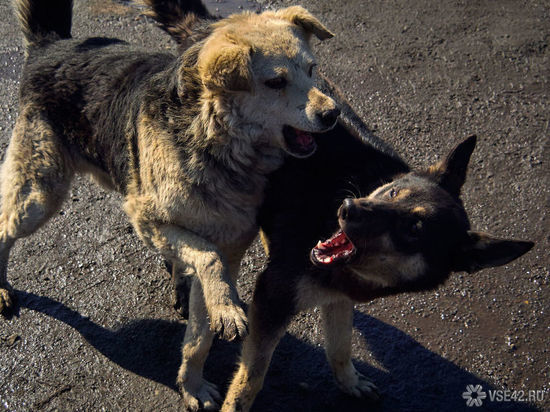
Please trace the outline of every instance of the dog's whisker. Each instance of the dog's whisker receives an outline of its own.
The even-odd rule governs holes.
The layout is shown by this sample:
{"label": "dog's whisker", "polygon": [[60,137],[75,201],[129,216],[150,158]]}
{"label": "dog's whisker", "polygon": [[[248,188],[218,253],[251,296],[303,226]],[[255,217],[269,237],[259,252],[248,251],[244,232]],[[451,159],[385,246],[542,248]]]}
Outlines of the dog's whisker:
{"label": "dog's whisker", "polygon": [[358,197],[354,191],[350,189],[344,189],[344,193],[346,193],[350,195],[349,197],[354,199],[358,198]]}

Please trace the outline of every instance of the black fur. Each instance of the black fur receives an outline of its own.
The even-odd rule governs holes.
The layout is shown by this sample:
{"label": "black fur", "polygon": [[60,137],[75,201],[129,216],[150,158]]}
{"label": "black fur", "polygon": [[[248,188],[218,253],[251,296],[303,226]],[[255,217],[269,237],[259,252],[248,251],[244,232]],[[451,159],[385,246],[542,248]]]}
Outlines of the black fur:
{"label": "black fur", "polygon": [[209,23],[219,18],[212,15],[200,0],[142,0],[150,9],[145,13],[152,17],[159,25],[163,30],[170,34],[175,41],[179,44],[180,50],[184,50],[191,45],[205,38],[209,33]]}
{"label": "black fur", "polygon": [[47,0],[40,1],[20,0],[15,2],[16,12],[23,23],[22,27],[26,42],[29,46],[37,46],[42,47],[45,42],[54,41],[61,39],[71,39],[72,9],[73,0]]}
{"label": "black fur", "polygon": [[125,193],[129,175],[129,153],[133,153],[135,164],[139,158],[135,141],[136,133],[136,120],[155,77],[162,77],[165,85],[170,83],[170,77],[177,77],[177,60],[175,56],[161,53],[153,54],[141,50],[137,50],[121,40],[104,38],[92,38],[84,41],[74,40],[59,41],[45,47],[31,50],[25,66],[21,83],[21,105],[30,104],[40,107],[66,145],[77,153],[85,160],[109,175],[116,189]]}
{"label": "black fur", "polygon": [[[355,288],[354,279],[339,275],[333,271],[326,271],[315,268],[310,262],[309,253],[318,240],[328,238],[338,228],[337,212],[344,199],[368,194],[376,188],[392,180],[395,176],[409,172],[409,168],[404,161],[387,146],[371,134],[361,133],[361,129],[368,130],[364,124],[355,120],[352,126],[348,126],[344,117],[332,131],[316,136],[318,150],[311,158],[299,161],[288,159],[283,167],[271,175],[264,203],[259,215],[259,224],[269,242],[269,262],[267,271],[261,274],[256,287],[254,301],[269,308],[270,315],[282,321],[295,314],[296,285],[301,276],[308,276],[314,282],[332,289],[349,291],[362,290]],[[374,146],[382,146],[382,151]],[[275,316],[274,311],[281,311]],[[275,321],[271,318],[268,323]]]}
{"label": "black fur", "polygon": [[212,16],[204,5],[200,0],[144,0],[145,4],[151,8],[151,14],[155,15],[155,19],[164,30],[168,31],[168,27],[176,26],[182,22],[190,13],[200,18],[205,19],[214,18]]}

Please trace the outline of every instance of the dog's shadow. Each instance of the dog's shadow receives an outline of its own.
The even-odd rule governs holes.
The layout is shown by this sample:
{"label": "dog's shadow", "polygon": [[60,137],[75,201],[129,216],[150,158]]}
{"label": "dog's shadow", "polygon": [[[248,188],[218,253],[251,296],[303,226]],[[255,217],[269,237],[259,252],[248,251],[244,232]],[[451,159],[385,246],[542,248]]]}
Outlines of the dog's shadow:
{"label": "dog's shadow", "polygon": [[[386,370],[382,370],[363,362],[355,362],[357,369],[378,385],[384,397],[377,403],[367,403],[347,397],[335,388],[322,348],[308,344],[287,333],[276,350],[262,391],[258,396],[253,409],[257,411],[326,411],[343,410],[347,411],[382,410],[470,410],[462,396],[468,384],[481,385],[485,392],[497,388],[432,352],[398,329],[372,317],[356,312],[355,323],[377,361]],[[113,362],[136,374],[177,390],[175,383],[181,357],[180,349],[185,330],[183,323],[158,319],[144,319],[131,322],[116,330],[104,328],[61,303],[49,298],[21,291],[16,291],[20,306],[52,317],[74,328],[96,349]],[[233,372],[239,349],[238,343],[216,341],[205,368],[205,377],[222,387],[226,388]],[[527,404],[514,402],[490,402],[487,396],[481,409],[488,410],[515,410],[532,411],[537,410]]]}

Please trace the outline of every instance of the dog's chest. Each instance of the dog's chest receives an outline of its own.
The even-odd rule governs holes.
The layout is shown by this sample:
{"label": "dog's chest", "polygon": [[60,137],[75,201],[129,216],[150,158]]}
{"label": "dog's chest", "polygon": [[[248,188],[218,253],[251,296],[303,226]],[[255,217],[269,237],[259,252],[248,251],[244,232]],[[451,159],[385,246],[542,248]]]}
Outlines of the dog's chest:
{"label": "dog's chest", "polygon": [[254,222],[244,220],[240,221],[237,218],[234,222],[229,222],[221,220],[205,227],[201,228],[202,235],[218,245],[239,244],[249,242],[250,234],[252,231],[255,235],[259,229]]}
{"label": "dog's chest", "polygon": [[167,211],[171,221],[194,232],[204,238],[216,244],[229,244],[241,241],[243,237],[247,237],[251,231],[257,232],[257,211],[262,199],[263,187],[253,196],[232,191],[230,196],[222,191],[204,192],[197,188],[190,188],[187,194],[181,193],[163,205],[163,209]]}

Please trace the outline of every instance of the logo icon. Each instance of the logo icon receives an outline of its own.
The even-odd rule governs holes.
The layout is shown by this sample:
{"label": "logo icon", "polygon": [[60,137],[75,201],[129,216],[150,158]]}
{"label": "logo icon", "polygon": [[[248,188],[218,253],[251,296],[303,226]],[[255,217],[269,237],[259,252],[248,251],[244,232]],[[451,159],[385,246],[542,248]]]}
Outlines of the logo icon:
{"label": "logo icon", "polygon": [[466,388],[466,392],[462,392],[462,398],[466,400],[466,404],[469,408],[473,406],[478,407],[482,406],[484,400],[487,396],[486,392],[484,392],[480,384],[474,386],[473,384],[469,384]]}

